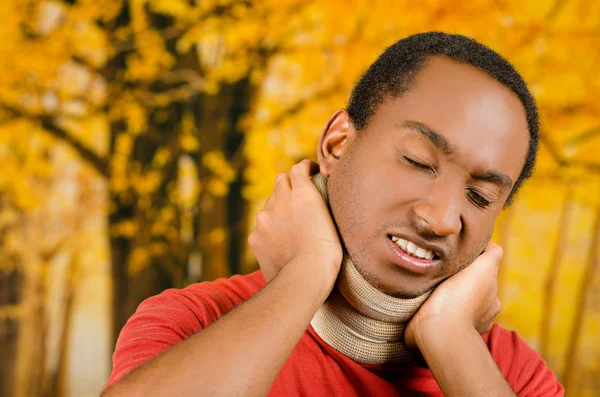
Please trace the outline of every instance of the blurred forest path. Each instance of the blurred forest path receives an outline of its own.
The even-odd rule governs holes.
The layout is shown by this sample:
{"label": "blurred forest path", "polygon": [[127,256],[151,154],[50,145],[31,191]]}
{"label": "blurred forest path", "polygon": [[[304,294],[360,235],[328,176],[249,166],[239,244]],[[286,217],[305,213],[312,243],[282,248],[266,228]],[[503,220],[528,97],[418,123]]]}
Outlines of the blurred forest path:
{"label": "blurred forest path", "polygon": [[142,300],[165,289],[256,270],[256,264],[245,242],[255,214],[271,191],[275,176],[303,157],[314,158],[317,138],[330,113],[345,105],[352,84],[384,48],[404,36],[429,29],[470,35],[508,57],[529,83],[541,109],[542,145],[537,172],[515,205],[499,218],[494,238],[506,249],[500,276],[503,310],[498,321],[516,330],[547,359],[571,395],[594,396],[600,389],[600,159],[600,80],[596,69],[600,62],[600,1],[566,0],[452,2],[439,1],[327,1],[82,0],[76,1],[4,0],[0,6],[0,210],[0,396],[42,396],[97,395],[106,378],[109,357],[120,329]]}

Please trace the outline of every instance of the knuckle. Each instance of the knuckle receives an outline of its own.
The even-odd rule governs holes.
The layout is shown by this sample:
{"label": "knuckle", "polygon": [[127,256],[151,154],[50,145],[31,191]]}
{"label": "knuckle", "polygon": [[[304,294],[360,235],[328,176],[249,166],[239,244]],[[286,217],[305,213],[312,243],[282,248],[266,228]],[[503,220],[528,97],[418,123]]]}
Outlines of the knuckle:
{"label": "knuckle", "polygon": [[278,173],[275,179],[275,183],[277,184],[282,182],[285,178],[286,174],[284,173]]}
{"label": "knuckle", "polygon": [[256,221],[257,225],[265,225],[268,219],[268,215],[266,211],[264,210],[262,210],[258,212],[256,216]]}

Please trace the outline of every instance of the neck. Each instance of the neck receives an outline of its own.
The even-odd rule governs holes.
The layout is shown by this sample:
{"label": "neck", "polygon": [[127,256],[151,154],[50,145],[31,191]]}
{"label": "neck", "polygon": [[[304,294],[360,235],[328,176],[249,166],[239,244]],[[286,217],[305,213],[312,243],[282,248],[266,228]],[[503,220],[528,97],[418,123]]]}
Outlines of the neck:
{"label": "neck", "polygon": [[[401,363],[411,361],[412,357],[404,342],[404,330],[408,322],[429,296],[431,291],[412,299],[401,299],[392,297],[381,292],[368,283],[360,274],[344,249],[344,258],[336,284],[327,300],[312,319],[311,324],[316,333],[329,345],[355,361],[364,364]],[[313,176],[313,182],[328,204],[327,178],[321,174]]]}

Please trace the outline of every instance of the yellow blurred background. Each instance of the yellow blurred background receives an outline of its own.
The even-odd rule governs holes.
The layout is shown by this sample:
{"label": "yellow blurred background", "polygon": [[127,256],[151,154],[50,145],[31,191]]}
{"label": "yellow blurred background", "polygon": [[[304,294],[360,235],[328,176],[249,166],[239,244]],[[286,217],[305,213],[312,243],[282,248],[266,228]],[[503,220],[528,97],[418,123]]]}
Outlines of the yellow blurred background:
{"label": "yellow blurred background", "polygon": [[64,1],[4,0],[0,2],[0,368],[0,396],[98,396],[110,373],[110,358],[117,333],[142,300],[165,289],[258,269],[245,240],[256,213],[270,193],[275,176],[303,157],[315,158],[317,138],[330,113],[344,106],[353,83],[383,49],[400,38],[419,31],[438,30],[471,36],[505,55],[525,77],[537,99],[542,117],[542,143],[537,171],[516,202],[497,222],[494,238],[505,250],[500,276],[500,294],[504,307],[497,321],[518,333],[543,355],[571,396],[600,396],[600,79],[600,0],[365,1],[255,0],[92,0]]}

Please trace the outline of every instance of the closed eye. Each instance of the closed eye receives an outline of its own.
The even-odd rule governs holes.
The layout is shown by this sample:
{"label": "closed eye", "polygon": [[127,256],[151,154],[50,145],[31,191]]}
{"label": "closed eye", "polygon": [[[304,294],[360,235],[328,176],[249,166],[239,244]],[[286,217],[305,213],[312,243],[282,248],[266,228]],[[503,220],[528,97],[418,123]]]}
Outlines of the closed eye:
{"label": "closed eye", "polygon": [[435,170],[431,167],[415,160],[407,156],[403,156],[406,162],[415,167],[423,170],[435,173]]}
{"label": "closed eye", "polygon": [[467,194],[470,201],[477,206],[481,208],[488,208],[491,203],[491,201],[485,198],[475,190],[471,188],[467,188]]}

